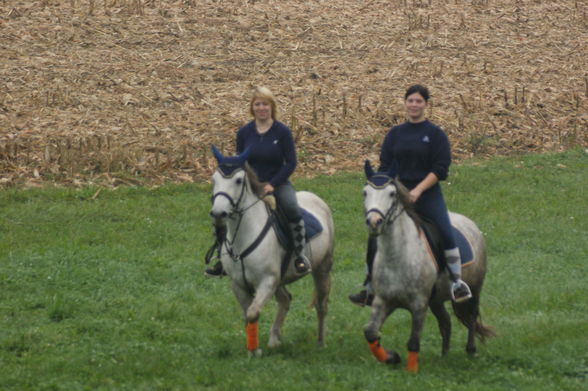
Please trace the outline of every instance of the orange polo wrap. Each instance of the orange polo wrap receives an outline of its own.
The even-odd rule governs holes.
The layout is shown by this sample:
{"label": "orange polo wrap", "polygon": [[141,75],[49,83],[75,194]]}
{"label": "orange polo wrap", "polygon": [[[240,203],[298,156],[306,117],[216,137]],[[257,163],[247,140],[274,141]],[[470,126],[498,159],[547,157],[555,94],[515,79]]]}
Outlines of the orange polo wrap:
{"label": "orange polo wrap", "polygon": [[368,342],[369,347],[372,353],[377,360],[381,362],[386,362],[388,358],[388,354],[382,346],[380,345],[379,340],[377,340],[372,342]]}
{"label": "orange polo wrap", "polygon": [[258,323],[256,322],[254,323],[247,323],[246,327],[247,345],[247,350],[250,351],[254,351],[258,348],[259,344],[258,337]]}
{"label": "orange polo wrap", "polygon": [[416,373],[418,372],[418,357],[419,353],[417,352],[408,352],[408,357],[406,370],[409,372]]}

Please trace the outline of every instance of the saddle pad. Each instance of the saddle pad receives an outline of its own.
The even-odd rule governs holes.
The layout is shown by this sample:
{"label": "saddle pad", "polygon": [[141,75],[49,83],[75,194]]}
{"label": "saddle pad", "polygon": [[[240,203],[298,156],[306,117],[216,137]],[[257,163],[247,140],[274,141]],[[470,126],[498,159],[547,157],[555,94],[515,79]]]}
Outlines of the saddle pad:
{"label": "saddle pad", "polygon": [[473,257],[474,259],[472,248],[470,244],[463,234],[458,230],[453,226],[453,231],[456,243],[460,253],[462,266],[463,266],[473,261]]}
{"label": "saddle pad", "polygon": [[323,228],[321,224],[317,218],[305,209],[301,208],[301,212],[303,220],[305,225],[306,239],[308,241],[317,235],[322,232]]}
{"label": "saddle pad", "polygon": [[[317,218],[305,209],[300,208],[302,218],[304,222],[305,226],[305,237],[307,242],[323,231],[323,227]],[[280,242],[284,247],[289,248],[290,246],[285,244],[289,243],[289,235],[287,229],[284,225],[279,223],[275,225],[277,235]]]}
{"label": "saddle pad", "polygon": [[[430,221],[425,221],[422,226],[426,238],[429,243],[431,250],[434,255],[439,270],[443,270],[445,267],[445,262],[443,248],[437,227],[433,225]],[[474,257],[472,247],[464,235],[454,226],[452,226],[454,236],[457,247],[460,253],[461,263],[464,266],[472,262]]]}

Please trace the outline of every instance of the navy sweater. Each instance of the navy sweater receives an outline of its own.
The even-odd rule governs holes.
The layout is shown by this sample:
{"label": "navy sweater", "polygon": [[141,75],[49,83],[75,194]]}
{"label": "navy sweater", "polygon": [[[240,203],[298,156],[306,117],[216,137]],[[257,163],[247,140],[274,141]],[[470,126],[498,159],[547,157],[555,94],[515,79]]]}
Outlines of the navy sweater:
{"label": "navy sweater", "polygon": [[237,133],[236,148],[238,154],[242,153],[247,147],[253,147],[247,161],[262,182],[268,182],[275,188],[285,183],[293,172],[297,163],[294,141],[290,129],[282,123],[276,120],[268,131],[263,134],[259,134],[256,129],[254,120],[239,129]]}
{"label": "navy sweater", "polygon": [[394,166],[401,182],[409,188],[413,188],[431,172],[435,174],[440,181],[447,178],[449,166],[451,162],[450,148],[448,138],[441,128],[426,119],[425,121],[415,124],[407,122],[392,128],[386,136],[381,149],[380,160],[380,171],[387,171]]}

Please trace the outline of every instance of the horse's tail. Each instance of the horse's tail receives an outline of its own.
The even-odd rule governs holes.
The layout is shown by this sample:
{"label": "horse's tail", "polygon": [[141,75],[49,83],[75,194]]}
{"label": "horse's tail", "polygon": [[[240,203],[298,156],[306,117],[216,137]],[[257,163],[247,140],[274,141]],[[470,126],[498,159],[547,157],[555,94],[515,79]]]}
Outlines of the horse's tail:
{"label": "horse's tail", "polygon": [[454,303],[453,304],[454,311],[456,316],[463,325],[468,329],[473,328],[474,333],[478,336],[481,342],[484,343],[487,338],[495,337],[496,334],[492,326],[483,324],[479,310],[479,296],[474,295],[471,299],[458,304]]}

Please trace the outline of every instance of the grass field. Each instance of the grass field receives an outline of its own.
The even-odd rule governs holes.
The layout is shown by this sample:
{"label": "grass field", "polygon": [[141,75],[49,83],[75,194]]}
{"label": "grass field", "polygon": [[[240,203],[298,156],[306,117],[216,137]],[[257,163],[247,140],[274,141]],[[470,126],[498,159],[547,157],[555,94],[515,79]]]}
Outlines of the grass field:
{"label": "grass field", "polygon": [[[559,154],[531,155],[485,161],[469,161],[454,167],[444,191],[450,208],[474,218],[486,236],[489,249],[489,271],[482,297],[483,321],[495,327],[498,337],[479,347],[479,356],[473,359],[464,354],[465,330],[454,320],[453,348],[447,357],[440,357],[440,338],[433,316],[428,316],[421,345],[421,371],[417,376],[378,363],[371,355],[361,333],[370,311],[351,305],[345,296],[358,289],[363,278],[366,231],[362,225],[361,173],[295,180],[296,188],[312,190],[325,199],[334,212],[337,240],[326,349],[315,348],[316,317],[308,307],[311,296],[311,279],[306,279],[291,287],[294,301],[284,328],[283,346],[272,351],[266,347],[269,325],[276,309],[272,301],[261,314],[260,335],[264,356],[258,359],[247,359],[242,315],[225,279],[208,281],[203,275],[203,257],[211,238],[208,185],[169,185],[157,189],[125,188],[101,191],[97,188],[4,190],[0,194],[0,390],[364,390],[368,389],[469,390],[579,390],[588,388],[588,228],[587,187],[588,157],[583,149]],[[399,310],[383,325],[383,345],[400,351],[404,359],[409,329],[408,314]]]}

